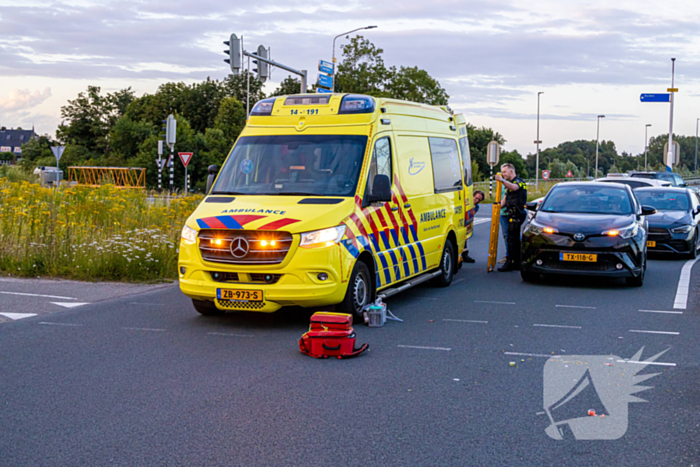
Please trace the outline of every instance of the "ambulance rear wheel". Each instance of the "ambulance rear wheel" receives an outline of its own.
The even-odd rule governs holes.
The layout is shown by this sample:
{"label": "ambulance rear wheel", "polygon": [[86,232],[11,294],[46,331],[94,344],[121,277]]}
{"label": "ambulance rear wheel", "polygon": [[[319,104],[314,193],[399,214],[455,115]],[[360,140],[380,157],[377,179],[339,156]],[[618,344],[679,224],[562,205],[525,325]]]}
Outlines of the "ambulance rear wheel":
{"label": "ambulance rear wheel", "polygon": [[440,265],[440,274],[433,280],[435,285],[441,287],[448,287],[451,283],[453,279],[455,271],[455,260],[454,247],[451,241],[447,240],[443,250]]}
{"label": "ambulance rear wheel", "polygon": [[193,305],[197,312],[203,315],[209,316],[216,315],[220,315],[224,314],[224,310],[219,310],[212,301],[200,300],[192,299]]}
{"label": "ambulance rear wheel", "polygon": [[371,281],[371,275],[366,264],[361,261],[357,261],[353,270],[348,286],[344,300],[336,306],[336,311],[340,313],[352,314],[355,323],[360,323],[364,321],[362,314],[362,309],[373,301],[374,293],[374,288]]}

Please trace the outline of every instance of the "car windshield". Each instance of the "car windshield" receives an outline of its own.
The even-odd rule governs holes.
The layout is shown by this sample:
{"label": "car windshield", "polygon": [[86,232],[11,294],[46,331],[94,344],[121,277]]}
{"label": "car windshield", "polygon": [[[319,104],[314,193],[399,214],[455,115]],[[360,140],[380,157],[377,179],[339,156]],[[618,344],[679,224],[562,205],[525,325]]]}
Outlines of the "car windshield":
{"label": "car windshield", "polygon": [[689,208],[689,202],[686,194],[673,191],[646,191],[640,190],[635,192],[635,194],[640,204],[651,206],[660,211],[687,211]]}
{"label": "car windshield", "polygon": [[581,213],[627,215],[632,214],[632,203],[626,190],[617,187],[597,186],[567,186],[567,184],[560,184],[555,186],[544,201],[540,211],[564,213]]}
{"label": "car windshield", "polygon": [[279,136],[255,136],[243,137],[238,140],[232,153],[224,164],[212,190],[212,194],[283,195],[342,196],[354,196],[359,177],[367,142],[367,136],[351,135],[281,135]]}

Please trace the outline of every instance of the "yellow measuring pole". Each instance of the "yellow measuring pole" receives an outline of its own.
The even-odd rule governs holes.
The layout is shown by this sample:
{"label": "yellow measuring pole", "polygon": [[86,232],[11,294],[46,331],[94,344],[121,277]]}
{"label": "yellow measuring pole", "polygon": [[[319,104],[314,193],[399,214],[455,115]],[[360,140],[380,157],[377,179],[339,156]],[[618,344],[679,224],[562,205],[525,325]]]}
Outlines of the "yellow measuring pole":
{"label": "yellow measuring pole", "polygon": [[498,243],[499,235],[500,219],[501,205],[500,205],[502,194],[502,182],[498,181],[496,186],[495,199],[492,209],[492,214],[488,254],[487,267],[487,272],[492,272],[495,268],[497,260]]}

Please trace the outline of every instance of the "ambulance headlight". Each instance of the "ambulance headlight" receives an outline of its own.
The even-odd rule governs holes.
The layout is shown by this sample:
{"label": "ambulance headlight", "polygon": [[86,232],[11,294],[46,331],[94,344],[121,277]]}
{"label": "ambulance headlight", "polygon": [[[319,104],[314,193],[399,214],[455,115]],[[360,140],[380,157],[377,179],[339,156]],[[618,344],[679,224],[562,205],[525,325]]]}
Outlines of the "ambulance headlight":
{"label": "ambulance headlight", "polygon": [[342,239],[345,233],[346,226],[344,225],[321,230],[311,232],[303,233],[301,235],[300,247],[305,248],[318,248],[335,245]]}
{"label": "ambulance headlight", "polygon": [[184,242],[188,244],[192,244],[196,243],[197,237],[197,231],[185,225],[182,230],[181,237]]}

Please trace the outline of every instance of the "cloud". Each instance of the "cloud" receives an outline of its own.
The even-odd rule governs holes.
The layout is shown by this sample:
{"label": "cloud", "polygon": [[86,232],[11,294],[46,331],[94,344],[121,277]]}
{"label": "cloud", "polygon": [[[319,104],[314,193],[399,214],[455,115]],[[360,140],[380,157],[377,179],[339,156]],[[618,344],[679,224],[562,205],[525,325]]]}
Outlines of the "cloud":
{"label": "cloud", "polygon": [[9,92],[8,96],[4,98],[0,98],[0,110],[4,110],[8,112],[13,112],[28,109],[39,105],[51,96],[51,90],[48,86],[42,93],[37,90],[32,93],[29,89],[13,89]]}

